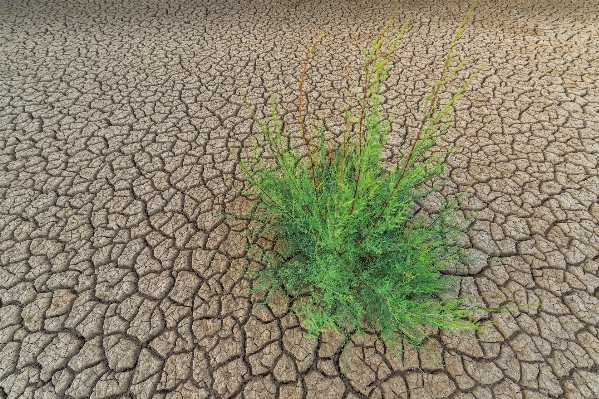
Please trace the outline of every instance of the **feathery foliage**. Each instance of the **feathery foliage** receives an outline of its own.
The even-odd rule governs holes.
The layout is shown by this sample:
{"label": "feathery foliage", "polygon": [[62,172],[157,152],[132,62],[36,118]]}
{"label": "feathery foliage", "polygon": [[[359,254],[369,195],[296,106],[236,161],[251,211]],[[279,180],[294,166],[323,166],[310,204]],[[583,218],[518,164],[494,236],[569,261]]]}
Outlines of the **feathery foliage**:
{"label": "feathery foliage", "polygon": [[345,117],[345,127],[340,144],[333,145],[325,139],[324,127],[311,134],[306,131],[302,104],[304,80],[308,64],[319,39],[309,51],[301,76],[298,110],[304,148],[301,152],[293,149],[274,105],[270,121],[260,123],[262,134],[251,160],[242,164],[242,169],[257,201],[250,216],[263,227],[253,233],[253,243],[257,237],[270,237],[277,245],[269,250],[254,245],[254,257],[264,267],[254,272],[257,279],[256,290],[265,293],[267,302],[284,292],[293,299],[293,307],[310,333],[316,335],[326,330],[344,333],[375,331],[388,343],[396,344],[395,336],[417,346],[427,337],[427,327],[446,329],[475,329],[481,326],[471,317],[477,309],[466,306],[466,298],[453,296],[458,278],[441,272],[463,256],[464,250],[455,244],[467,226],[455,220],[460,198],[445,202],[439,211],[431,215],[418,210],[417,203],[439,188],[427,188],[427,183],[444,175],[446,152],[430,153],[438,140],[450,128],[453,106],[471,81],[472,75],[451,97],[441,102],[442,93],[464,63],[457,61],[454,48],[472,11],[471,9],[458,28],[439,78],[425,99],[420,128],[407,149],[391,167],[383,163],[382,155],[392,124],[392,117],[383,111],[381,89],[390,73],[389,59],[408,26],[409,20],[392,39],[387,38],[393,16],[387,23],[382,32],[364,52],[360,81],[349,93]]}

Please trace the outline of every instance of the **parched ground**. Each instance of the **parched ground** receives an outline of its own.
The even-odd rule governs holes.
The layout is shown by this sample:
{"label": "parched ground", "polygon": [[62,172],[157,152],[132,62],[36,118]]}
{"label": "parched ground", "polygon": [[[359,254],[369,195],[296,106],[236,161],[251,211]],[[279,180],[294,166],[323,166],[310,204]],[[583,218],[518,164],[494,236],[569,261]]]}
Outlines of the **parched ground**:
{"label": "parched ground", "polygon": [[[292,314],[257,307],[248,293],[249,283],[234,271],[247,261],[237,239],[246,226],[219,216],[220,212],[243,205],[234,188],[242,184],[238,163],[251,145],[253,126],[237,84],[260,109],[268,103],[270,84],[291,129],[300,67],[309,45],[320,32],[327,34],[310,69],[310,110],[323,117],[343,104],[337,99],[344,86],[344,69],[354,42],[364,43],[381,28],[392,4],[381,0],[120,0],[0,0],[0,398],[497,398],[599,398],[599,204],[599,70],[598,1],[484,0],[457,49],[468,61],[468,70],[487,64],[461,103],[457,125],[446,140],[460,144],[460,153],[452,160],[450,192],[473,182],[472,194],[462,208],[478,213],[468,241],[489,259],[472,265],[462,293],[482,295],[487,306],[496,307],[515,301],[512,312],[494,314],[486,331],[457,338],[440,333],[421,356],[409,349],[396,356],[372,337],[355,338],[342,348],[334,335],[311,341]],[[413,17],[411,28],[394,57],[395,70],[386,94],[389,106],[402,101],[392,143],[415,130],[419,102],[438,72],[451,36],[468,7],[467,1],[400,0],[398,20]],[[339,119],[327,118],[333,130]]]}

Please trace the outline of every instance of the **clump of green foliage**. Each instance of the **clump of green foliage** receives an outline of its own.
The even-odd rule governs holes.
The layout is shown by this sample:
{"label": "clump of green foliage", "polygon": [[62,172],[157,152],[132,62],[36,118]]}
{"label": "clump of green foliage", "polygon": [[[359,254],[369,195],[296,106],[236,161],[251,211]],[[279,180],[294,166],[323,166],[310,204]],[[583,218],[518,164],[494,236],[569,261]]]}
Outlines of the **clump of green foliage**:
{"label": "clump of green foliage", "polygon": [[394,120],[383,110],[381,89],[390,73],[389,59],[407,28],[409,21],[390,39],[385,38],[391,26],[391,18],[381,33],[364,52],[360,81],[349,92],[345,116],[345,127],[339,143],[327,139],[324,126],[309,135],[304,119],[302,103],[304,78],[308,64],[319,38],[307,56],[300,82],[298,110],[303,146],[300,150],[294,149],[274,106],[269,121],[260,123],[262,135],[256,144],[254,157],[241,165],[256,202],[250,217],[262,227],[252,231],[250,243],[264,236],[276,244],[269,248],[254,245],[252,254],[262,267],[254,271],[257,283],[254,289],[264,293],[267,303],[283,293],[292,299],[293,308],[311,334],[317,335],[326,330],[344,333],[375,331],[388,343],[396,345],[398,338],[418,347],[427,336],[427,327],[446,329],[476,329],[481,326],[472,318],[477,309],[467,306],[467,298],[454,296],[458,277],[443,272],[462,257],[464,252],[456,243],[467,227],[456,219],[460,198],[445,202],[438,212],[427,214],[416,205],[438,188],[429,184],[445,174],[447,151],[432,151],[440,137],[450,128],[454,104],[466,89],[472,77],[451,95],[442,95],[464,62],[458,62],[454,47],[464,30],[470,11],[457,30],[440,76],[425,99],[420,129],[392,166],[383,161],[383,151]]}

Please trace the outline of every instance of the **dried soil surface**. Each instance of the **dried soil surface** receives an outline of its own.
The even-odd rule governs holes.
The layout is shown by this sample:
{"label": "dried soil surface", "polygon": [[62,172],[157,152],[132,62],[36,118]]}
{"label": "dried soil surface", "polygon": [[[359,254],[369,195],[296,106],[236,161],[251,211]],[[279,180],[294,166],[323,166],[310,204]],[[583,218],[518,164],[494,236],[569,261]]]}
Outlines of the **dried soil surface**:
{"label": "dried soil surface", "polygon": [[[459,153],[453,158],[447,195],[474,182],[463,211],[477,214],[468,242],[489,259],[471,266],[461,291],[484,296],[485,304],[494,308],[515,300],[513,311],[489,316],[496,322],[481,333],[455,337],[440,333],[421,356],[409,349],[397,356],[372,337],[353,338],[343,349],[335,335],[311,341],[294,316],[279,309],[257,308],[248,292],[250,284],[234,270],[247,261],[238,240],[246,225],[219,217],[221,211],[239,209],[245,204],[234,188],[244,184],[237,164],[251,146],[254,128],[237,84],[246,89],[249,101],[261,108],[268,104],[270,85],[292,130],[300,65],[313,39],[323,31],[326,35],[309,72],[310,111],[323,117],[343,108],[338,96],[345,84],[344,69],[355,40],[362,45],[380,29],[391,7],[383,0],[198,1],[186,0],[78,0],[34,1],[0,0],[0,398],[479,398],[599,398],[599,258],[599,114],[599,1],[483,1],[458,48],[468,60],[467,70],[486,64],[461,103],[457,123],[445,142],[459,144]],[[438,73],[451,36],[468,6],[467,1],[401,1],[397,20],[413,17],[412,26],[393,59],[395,70],[386,94],[389,106],[400,102],[390,154],[417,126],[419,102]],[[325,117],[331,130],[339,129],[339,117]]]}

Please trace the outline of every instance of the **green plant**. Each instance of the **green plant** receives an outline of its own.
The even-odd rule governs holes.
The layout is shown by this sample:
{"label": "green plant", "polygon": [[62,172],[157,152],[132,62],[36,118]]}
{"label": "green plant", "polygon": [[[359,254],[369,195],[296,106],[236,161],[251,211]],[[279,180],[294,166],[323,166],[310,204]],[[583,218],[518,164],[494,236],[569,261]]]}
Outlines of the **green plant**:
{"label": "green plant", "polygon": [[316,335],[327,329],[346,334],[374,330],[389,344],[397,343],[396,337],[417,346],[427,337],[427,327],[447,329],[476,329],[481,327],[471,316],[477,309],[466,306],[467,298],[453,296],[459,277],[442,272],[462,258],[465,251],[455,243],[466,230],[466,222],[457,222],[456,216],[463,193],[451,201],[446,201],[435,214],[419,211],[417,203],[439,188],[430,184],[445,174],[447,151],[431,152],[439,138],[450,128],[454,105],[472,79],[472,74],[454,94],[444,93],[464,63],[457,61],[454,47],[472,13],[471,9],[458,28],[439,78],[426,98],[420,127],[416,135],[393,165],[383,162],[382,155],[394,119],[382,107],[381,88],[390,73],[389,58],[409,25],[407,21],[392,39],[385,38],[391,27],[392,16],[382,32],[364,52],[360,79],[354,88],[348,89],[345,125],[339,145],[328,139],[324,126],[308,135],[303,113],[303,86],[308,64],[320,37],[308,53],[300,79],[298,108],[303,150],[294,150],[273,104],[270,121],[260,123],[262,139],[257,141],[253,158],[241,166],[256,202],[249,216],[261,227],[251,232],[249,242],[256,243],[259,238],[267,238],[274,246],[253,245],[251,254],[261,267],[252,272],[256,279],[255,291],[264,293],[267,302],[283,294],[291,297],[294,309],[310,333]]}

